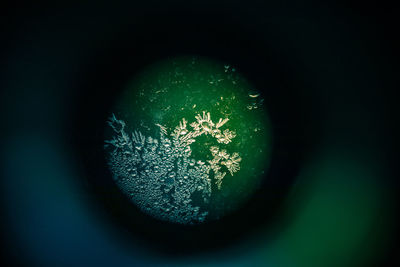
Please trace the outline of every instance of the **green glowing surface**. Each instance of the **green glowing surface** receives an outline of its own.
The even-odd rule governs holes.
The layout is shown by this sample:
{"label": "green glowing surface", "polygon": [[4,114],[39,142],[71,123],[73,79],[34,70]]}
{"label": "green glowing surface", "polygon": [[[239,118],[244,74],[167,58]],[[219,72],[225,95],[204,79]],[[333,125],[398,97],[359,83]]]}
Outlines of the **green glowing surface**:
{"label": "green glowing surface", "polygon": [[[209,148],[218,147],[219,151],[225,149],[230,156],[237,152],[237,169],[233,171],[220,161],[220,174],[226,173],[219,185],[216,176],[216,172],[210,170],[211,188],[212,192],[208,203],[201,204],[201,208],[208,211],[207,219],[216,219],[229,212],[236,209],[248,199],[256,189],[268,167],[271,148],[271,132],[267,113],[263,105],[263,96],[232,66],[207,59],[195,57],[181,57],[162,61],[153,65],[149,66],[133,78],[116,102],[113,111],[117,118],[125,121],[127,133],[138,129],[144,136],[151,136],[156,137],[160,135],[160,127],[166,130],[168,137],[178,127],[184,118],[187,122],[187,131],[195,131],[193,123],[197,123],[197,130],[204,133],[194,137],[194,142],[190,144],[191,150],[191,157],[208,165],[215,158]],[[206,130],[210,128],[217,130],[221,118],[223,125],[217,134],[212,134]],[[233,138],[223,138],[224,133],[233,133]]]}

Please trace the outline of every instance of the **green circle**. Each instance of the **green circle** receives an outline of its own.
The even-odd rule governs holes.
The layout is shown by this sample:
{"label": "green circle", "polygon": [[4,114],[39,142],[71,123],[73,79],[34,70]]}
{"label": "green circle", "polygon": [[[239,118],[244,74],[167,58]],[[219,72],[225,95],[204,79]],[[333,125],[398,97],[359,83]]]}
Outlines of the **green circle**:
{"label": "green circle", "polygon": [[[262,94],[255,88],[232,66],[207,58],[191,56],[166,59],[146,67],[143,71],[136,75],[123,91],[113,107],[109,123],[113,127],[108,127],[106,133],[107,138],[106,147],[110,152],[109,163],[113,176],[121,190],[132,198],[133,202],[145,212],[159,219],[178,223],[191,224],[217,219],[239,208],[255,192],[268,167],[272,144],[270,120],[264,107]],[[174,207],[175,192],[186,190],[195,190],[187,183],[185,189],[180,188],[180,180],[192,177],[191,168],[208,168],[207,176],[194,178],[193,185],[199,187],[190,194],[189,200],[183,195],[177,196],[187,200]],[[177,145],[181,145],[183,150],[190,150],[190,155],[185,158],[176,157],[171,170],[162,170],[163,160],[156,159],[166,153],[161,144],[163,139],[168,139],[171,153],[178,153]],[[161,192],[170,185],[171,204],[161,208],[155,192]],[[154,191],[147,185],[140,189],[132,188],[132,180],[140,187],[139,180],[151,179],[156,175],[160,176],[152,186],[159,188]],[[148,140],[158,140],[158,145],[163,152],[147,148],[148,143],[144,142],[142,146],[135,147],[134,138]],[[132,164],[129,153],[139,155]],[[131,142],[131,152],[122,151],[129,146],[125,142]],[[186,168],[181,168],[186,159],[189,163]],[[203,194],[206,186],[210,186],[208,194]],[[176,209],[182,209],[185,204],[184,212],[178,214]],[[193,211],[198,215],[184,215]],[[203,183],[204,179],[208,179],[208,183]],[[142,166],[144,161],[149,166]],[[155,161],[149,160],[152,156]],[[135,173],[130,173],[136,168]],[[188,173],[179,172],[183,170]]]}

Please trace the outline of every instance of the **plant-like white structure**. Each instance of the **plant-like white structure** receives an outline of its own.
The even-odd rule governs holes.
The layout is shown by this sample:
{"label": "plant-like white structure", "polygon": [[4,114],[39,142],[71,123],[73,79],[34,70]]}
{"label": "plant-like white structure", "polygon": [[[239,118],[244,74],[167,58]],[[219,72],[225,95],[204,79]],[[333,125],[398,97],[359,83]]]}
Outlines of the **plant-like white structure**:
{"label": "plant-like white structure", "polygon": [[[221,117],[218,122],[214,123],[209,112],[203,111],[201,116],[199,113],[195,117],[196,121],[189,125],[193,128],[190,130],[187,129],[187,122],[184,117],[175,128],[171,135],[177,142],[178,146],[186,146],[190,151],[190,144],[195,142],[195,138],[202,135],[210,135],[216,139],[218,143],[229,144],[236,136],[236,132],[226,129],[222,132],[220,128],[226,124],[229,120],[228,118],[222,119]],[[222,181],[226,174],[226,172],[220,172],[221,165],[225,166],[231,175],[240,170],[239,162],[241,161],[241,157],[236,152],[231,155],[226,152],[226,150],[220,150],[214,145],[210,150],[214,158],[208,161],[210,167],[214,172],[214,176],[218,189],[221,189]]]}
{"label": "plant-like white structure", "polygon": [[135,130],[130,135],[125,131],[126,123],[116,118],[114,113],[108,122],[115,134],[111,140],[105,141],[105,148],[114,147],[110,152],[109,165],[116,182],[144,212],[149,213],[159,219],[187,224],[202,222],[207,215],[208,211],[201,211],[200,207],[192,205],[192,194],[199,191],[205,204],[210,200],[211,188],[210,170],[214,171],[214,179],[219,191],[221,188],[222,182],[227,173],[224,169],[228,171],[231,176],[240,169],[240,164],[241,159],[238,153],[229,154],[226,150],[213,146],[209,148],[213,158],[205,162],[191,158],[191,144],[195,142],[197,137],[203,135],[209,135],[215,138],[219,144],[229,144],[236,135],[235,132],[226,129],[222,131],[221,128],[228,122],[229,118],[221,119],[216,123],[213,122],[209,112],[202,111],[202,115],[198,114],[195,117],[196,121],[191,123],[189,130],[187,121],[184,117],[169,135],[167,128],[160,124],[156,124],[160,129],[160,139],[145,136],[139,131]]}

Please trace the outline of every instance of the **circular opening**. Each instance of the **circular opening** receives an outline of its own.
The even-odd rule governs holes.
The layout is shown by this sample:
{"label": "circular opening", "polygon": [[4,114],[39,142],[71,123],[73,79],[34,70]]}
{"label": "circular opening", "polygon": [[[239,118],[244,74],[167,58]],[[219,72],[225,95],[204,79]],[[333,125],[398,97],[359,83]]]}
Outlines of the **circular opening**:
{"label": "circular opening", "polygon": [[117,185],[128,198],[143,212],[158,219],[174,223],[187,224],[196,224],[218,219],[242,206],[261,184],[261,179],[268,168],[271,146],[271,130],[267,113],[263,105],[264,100],[261,93],[240,74],[235,67],[198,56],[188,56],[168,59],[145,68],[125,89],[118,98],[112,109],[106,130],[105,146],[108,164]]}
{"label": "circular opening", "polygon": [[[87,172],[85,184],[92,194],[99,211],[106,211],[104,219],[116,226],[127,241],[141,242],[170,255],[186,255],[203,251],[211,251],[232,245],[260,229],[275,223],[278,211],[297,174],[298,168],[317,136],[315,127],[311,128],[306,122],[310,115],[299,91],[303,87],[300,79],[290,73],[279,56],[279,45],[275,46],[239,29],[233,35],[228,25],[210,29],[207,25],[199,26],[194,31],[170,19],[167,26],[147,25],[147,30],[142,32],[130,29],[104,51],[98,54],[83,76],[81,101],[76,113],[73,134],[78,154]],[[167,133],[171,134],[184,117],[190,124],[197,121],[196,116],[203,118],[203,110],[207,119],[209,111],[213,124],[228,117],[227,128],[237,134],[228,144],[220,143],[210,133],[213,127],[209,121],[202,121],[198,126],[208,133],[197,137],[190,147],[196,165],[199,160],[205,162],[213,158],[211,147],[215,144],[225,148],[231,155],[236,151],[241,158],[239,171],[231,175],[224,164],[226,174],[218,191],[215,177],[211,177],[212,196],[219,197],[224,201],[210,199],[210,203],[222,203],[220,208],[205,205],[210,219],[191,224],[162,220],[150,215],[132,201],[127,191],[122,191],[109,167],[109,148],[104,149],[105,141],[110,140],[115,133],[107,123],[114,113],[116,120],[124,121],[127,132],[131,133],[138,129],[142,130],[141,121],[149,127],[143,135],[160,140],[160,125],[167,128]],[[205,82],[218,72],[224,75],[235,73],[243,83],[241,89],[224,87],[228,93],[247,92],[237,99],[239,108],[232,110],[212,109],[216,102],[223,103],[216,98],[204,97],[203,106],[193,102],[185,103],[186,99],[197,99],[193,90],[171,90],[172,96],[160,98],[156,101],[166,101],[165,105],[154,105],[159,102],[136,103],[136,94],[140,93],[140,87],[146,88],[146,79],[153,82],[159,74],[174,71],[166,77],[175,77],[177,67],[181,68],[180,72],[190,72],[188,68],[182,69],[185,64],[190,64],[193,57],[188,55],[195,55]],[[247,138],[241,123],[254,123],[260,124],[253,128],[253,136],[258,136],[257,128],[262,129],[260,139],[249,143],[255,147],[241,147],[241,138]],[[153,96],[158,87],[152,87],[147,83],[147,89],[143,90],[144,98]],[[163,183],[172,183],[177,174],[170,172]],[[254,108],[252,100],[265,99],[260,107]],[[201,188],[193,198],[199,200],[203,197]],[[247,166],[245,161],[252,157],[256,160]],[[144,104],[152,112],[141,112]],[[180,66],[170,67],[177,58]],[[233,112],[243,113],[239,120]],[[262,154],[253,153],[261,146]],[[214,94],[208,90],[204,90],[205,94]],[[284,225],[274,225],[274,230]],[[225,72],[225,66],[229,66],[229,71]],[[187,125],[187,131],[194,129]],[[123,127],[116,126],[117,131]],[[241,197],[235,199],[236,194]],[[165,111],[170,104],[170,109]]]}

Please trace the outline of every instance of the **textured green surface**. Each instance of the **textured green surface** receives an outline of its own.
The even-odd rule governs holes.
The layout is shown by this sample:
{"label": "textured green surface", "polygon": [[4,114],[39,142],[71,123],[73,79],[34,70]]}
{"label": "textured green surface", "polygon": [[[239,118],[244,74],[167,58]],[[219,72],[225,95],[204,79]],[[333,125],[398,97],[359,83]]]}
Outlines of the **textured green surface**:
{"label": "textured green surface", "polygon": [[154,124],[164,125],[170,134],[184,117],[189,124],[196,121],[195,115],[210,112],[211,120],[216,124],[220,118],[230,120],[221,128],[236,131],[236,137],[228,144],[222,144],[209,135],[202,135],[196,138],[196,142],[191,144],[192,152],[192,158],[206,162],[212,159],[210,147],[217,146],[231,154],[237,151],[242,159],[240,163],[240,170],[232,175],[227,172],[219,191],[212,176],[213,184],[211,200],[208,209],[210,213],[210,218],[217,218],[227,212],[235,209],[247,199],[254,192],[267,169],[272,145],[271,140],[271,131],[267,114],[263,105],[263,96],[232,66],[208,59],[195,57],[180,57],[164,60],[149,66],[133,78],[116,102],[113,112],[127,123],[128,131],[139,130],[146,136],[159,137],[159,127]]}

